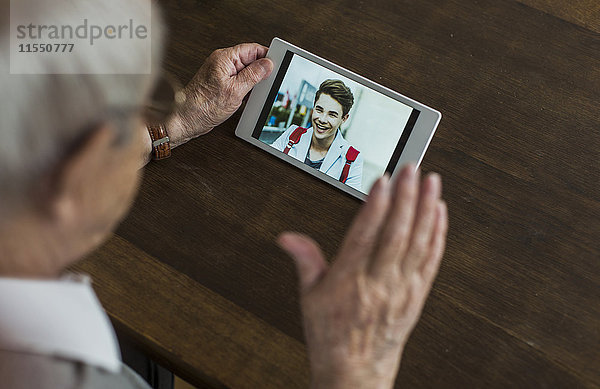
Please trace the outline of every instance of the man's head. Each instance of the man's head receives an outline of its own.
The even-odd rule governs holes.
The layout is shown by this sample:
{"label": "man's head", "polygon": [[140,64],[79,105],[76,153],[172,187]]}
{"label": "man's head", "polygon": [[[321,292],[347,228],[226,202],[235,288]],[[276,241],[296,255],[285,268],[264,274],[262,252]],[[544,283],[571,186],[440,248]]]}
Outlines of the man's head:
{"label": "man's head", "polygon": [[[141,124],[136,108],[141,107],[153,84],[154,76],[142,75],[106,75],[125,62],[142,69],[146,57],[140,53],[106,49],[94,56],[32,56],[32,66],[49,73],[57,73],[67,68],[77,74],[69,75],[51,74],[9,75],[8,47],[0,42],[0,71],[0,90],[7,91],[0,99],[0,243],[0,275],[25,276],[53,276],[65,266],[91,250],[107,236],[129,207],[137,188],[141,155],[141,143],[133,129]],[[83,2],[74,10],[66,9],[54,10],[65,25],[80,22],[81,12],[88,12],[110,21],[116,13],[125,12],[134,16],[139,12],[135,1],[124,1],[118,10],[95,2]],[[159,26],[155,27],[152,44],[160,45]],[[153,64],[156,69],[160,50],[157,46]]]}
{"label": "man's head", "polygon": [[318,139],[324,139],[335,136],[335,134],[340,125],[348,119],[350,110],[354,102],[354,98],[350,89],[341,80],[328,79],[321,84],[316,94],[314,107],[311,119],[314,132],[314,136]]}

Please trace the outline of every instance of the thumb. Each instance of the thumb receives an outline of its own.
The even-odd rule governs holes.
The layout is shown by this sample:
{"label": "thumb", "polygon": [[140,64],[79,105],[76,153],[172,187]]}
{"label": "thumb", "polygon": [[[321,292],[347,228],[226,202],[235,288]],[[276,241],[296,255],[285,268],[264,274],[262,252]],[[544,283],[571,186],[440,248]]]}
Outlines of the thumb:
{"label": "thumb", "polygon": [[267,58],[262,58],[251,63],[240,71],[237,75],[236,78],[242,95],[246,95],[256,84],[269,76],[273,69],[273,62]]}
{"label": "thumb", "polygon": [[299,275],[301,292],[304,294],[314,287],[318,282],[327,272],[328,266],[320,248],[311,238],[297,233],[286,232],[280,235],[278,239],[278,245],[294,259]]}

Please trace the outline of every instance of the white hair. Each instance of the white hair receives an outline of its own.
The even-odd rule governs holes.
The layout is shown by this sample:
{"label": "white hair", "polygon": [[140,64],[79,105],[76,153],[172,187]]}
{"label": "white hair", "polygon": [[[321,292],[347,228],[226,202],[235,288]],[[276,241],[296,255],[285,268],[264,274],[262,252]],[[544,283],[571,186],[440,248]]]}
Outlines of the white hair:
{"label": "white hair", "polygon": [[[20,200],[28,199],[35,184],[52,172],[94,127],[104,122],[114,122],[117,128],[125,134],[132,131],[130,115],[118,114],[141,106],[148,93],[154,79],[154,75],[124,75],[96,74],[115,72],[125,64],[129,67],[144,68],[148,59],[140,52],[122,52],[113,44],[114,49],[97,50],[94,55],[80,56],[66,60],[55,56],[32,56],[33,66],[48,73],[65,71],[66,67],[74,74],[9,75],[8,39],[2,39],[0,45],[0,182],[0,215]],[[102,18],[109,22],[111,17],[124,13],[134,16],[140,12],[139,0],[121,0],[118,7],[108,7],[102,1],[77,1],[77,9],[42,9],[38,12],[57,12],[53,19],[72,24],[84,12],[92,12],[95,18]],[[162,41],[160,34],[161,26],[157,13],[153,11],[152,40],[152,73],[158,72]],[[8,32],[3,29],[3,36]]]}

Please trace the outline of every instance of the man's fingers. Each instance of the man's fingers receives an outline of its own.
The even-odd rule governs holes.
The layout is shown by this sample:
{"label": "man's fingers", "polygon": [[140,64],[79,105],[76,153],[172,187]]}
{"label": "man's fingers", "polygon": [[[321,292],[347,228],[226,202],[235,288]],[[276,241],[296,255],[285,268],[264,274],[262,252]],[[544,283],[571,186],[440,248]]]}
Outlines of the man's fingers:
{"label": "man's fingers", "polygon": [[304,294],[314,287],[327,271],[328,267],[322,252],[316,243],[310,238],[300,234],[287,232],[280,235],[277,241],[281,248],[289,254],[294,259],[299,274],[300,286],[302,294]]}
{"label": "man's fingers", "polygon": [[379,244],[378,251],[375,256],[369,267],[370,272],[372,276],[377,277],[390,273],[390,266],[397,266],[399,261],[408,247],[411,233],[419,189],[419,172],[412,163],[402,168],[394,184],[394,186],[391,209],[386,222],[381,232],[381,238]]}
{"label": "man's fingers", "polygon": [[354,220],[347,234],[343,244],[339,252],[335,266],[339,266],[346,270],[352,271],[367,266],[370,257],[377,243],[382,224],[385,220],[391,199],[389,177],[386,175],[379,179],[373,186],[366,202]]}
{"label": "man's fingers", "polygon": [[428,284],[431,284],[437,273],[445,248],[448,225],[447,207],[445,202],[438,199],[435,225],[431,239],[429,255],[423,263],[420,270],[423,278]]}
{"label": "man's fingers", "polygon": [[421,265],[422,261],[427,259],[431,246],[432,236],[438,215],[438,206],[441,193],[441,179],[439,175],[434,173],[427,176],[422,184],[416,216],[415,217],[411,240],[407,254],[401,266],[404,274],[410,274]]}
{"label": "man's fingers", "polygon": [[268,48],[262,45],[255,43],[243,43],[230,48],[226,49],[230,56],[236,69],[236,72],[240,72],[243,68],[249,65],[257,60],[265,57],[268,51]]}
{"label": "man's fingers", "polygon": [[236,46],[240,58],[243,64],[247,65],[257,60],[265,57],[268,51],[268,48],[262,45],[255,43],[247,43],[241,44]]}
{"label": "man's fingers", "polygon": [[245,67],[235,76],[236,90],[241,99],[259,82],[268,77],[271,73],[273,69],[273,63],[270,59],[262,58],[251,63]]}

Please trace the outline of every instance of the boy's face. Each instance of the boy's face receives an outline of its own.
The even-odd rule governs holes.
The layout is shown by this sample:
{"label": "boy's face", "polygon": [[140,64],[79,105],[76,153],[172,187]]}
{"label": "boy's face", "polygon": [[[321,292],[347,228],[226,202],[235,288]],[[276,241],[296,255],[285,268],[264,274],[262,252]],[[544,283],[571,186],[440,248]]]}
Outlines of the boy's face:
{"label": "boy's face", "polygon": [[313,110],[311,119],[313,128],[314,129],[313,136],[317,139],[326,139],[335,136],[337,130],[344,121],[348,118],[348,114],[343,115],[343,109],[341,104],[330,96],[326,94],[321,94],[316,102]]}

